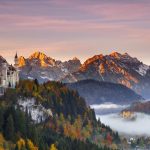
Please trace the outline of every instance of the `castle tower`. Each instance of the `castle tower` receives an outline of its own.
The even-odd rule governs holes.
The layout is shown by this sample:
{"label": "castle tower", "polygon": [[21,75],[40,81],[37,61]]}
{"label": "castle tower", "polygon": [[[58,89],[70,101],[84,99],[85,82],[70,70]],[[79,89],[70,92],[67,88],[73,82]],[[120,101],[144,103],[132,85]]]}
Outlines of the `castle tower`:
{"label": "castle tower", "polygon": [[14,66],[16,70],[16,72],[14,72],[13,81],[13,85],[17,85],[15,84],[19,82],[19,61],[17,53],[17,51],[14,59]]}
{"label": "castle tower", "polygon": [[14,65],[15,68],[18,69],[18,65],[19,65],[17,51],[14,59],[15,64]]}

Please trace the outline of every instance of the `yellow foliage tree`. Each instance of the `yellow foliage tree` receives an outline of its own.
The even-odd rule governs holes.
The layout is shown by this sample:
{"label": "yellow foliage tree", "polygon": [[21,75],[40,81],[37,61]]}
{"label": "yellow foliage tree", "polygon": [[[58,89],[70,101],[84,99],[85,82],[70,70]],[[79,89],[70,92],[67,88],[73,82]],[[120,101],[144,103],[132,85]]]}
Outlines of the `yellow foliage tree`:
{"label": "yellow foliage tree", "polygon": [[4,141],[5,142],[4,138],[2,134],[0,134],[0,150],[4,150],[3,145]]}
{"label": "yellow foliage tree", "polygon": [[55,145],[56,144],[51,144],[50,149],[48,150],[58,150]]}
{"label": "yellow foliage tree", "polygon": [[25,143],[24,138],[23,140],[22,138],[18,140],[17,145],[19,150],[21,150],[22,147],[25,147]]}
{"label": "yellow foliage tree", "polygon": [[11,150],[9,149],[13,147],[13,144],[10,142],[6,141],[2,134],[0,132],[0,150]]}
{"label": "yellow foliage tree", "polygon": [[38,147],[34,146],[34,145],[31,140],[28,139],[27,142],[27,144],[30,150],[38,150]]}

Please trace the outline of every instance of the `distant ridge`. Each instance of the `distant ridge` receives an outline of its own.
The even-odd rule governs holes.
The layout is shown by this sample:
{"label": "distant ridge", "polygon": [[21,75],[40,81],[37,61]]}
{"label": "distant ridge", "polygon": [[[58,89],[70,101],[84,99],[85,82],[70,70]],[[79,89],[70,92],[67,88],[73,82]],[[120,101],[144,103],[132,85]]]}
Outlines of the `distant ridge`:
{"label": "distant ridge", "polygon": [[75,90],[77,90],[81,96],[85,98],[86,102],[90,105],[95,104],[100,104],[104,103],[109,102],[117,104],[130,104],[137,101],[144,100],[143,97],[135,93],[135,92],[128,88],[123,85],[119,84],[112,83],[93,80],[85,80],[81,81],[73,83],[68,83],[67,86],[72,89]]}

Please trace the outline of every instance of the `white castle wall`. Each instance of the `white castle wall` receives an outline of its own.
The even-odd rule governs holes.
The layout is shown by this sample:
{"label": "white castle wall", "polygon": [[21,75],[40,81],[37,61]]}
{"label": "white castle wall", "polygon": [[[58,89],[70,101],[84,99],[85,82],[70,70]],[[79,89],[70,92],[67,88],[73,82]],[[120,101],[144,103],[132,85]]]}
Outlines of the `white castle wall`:
{"label": "white castle wall", "polygon": [[[3,63],[0,67],[0,94],[1,96],[4,92],[4,89],[9,87],[11,84],[11,88],[15,88],[17,82],[18,84],[19,80],[19,74],[17,65],[18,63],[18,58],[15,58],[15,68],[11,66],[6,63]],[[11,69],[12,68],[14,69]]]}

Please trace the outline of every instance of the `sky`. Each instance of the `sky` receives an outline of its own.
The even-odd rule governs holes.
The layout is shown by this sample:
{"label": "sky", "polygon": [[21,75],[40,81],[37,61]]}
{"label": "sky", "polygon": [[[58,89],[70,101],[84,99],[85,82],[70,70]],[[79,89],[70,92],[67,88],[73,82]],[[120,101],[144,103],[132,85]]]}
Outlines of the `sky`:
{"label": "sky", "polygon": [[131,56],[136,57],[146,64],[150,65],[150,0],[6,0],[0,0],[0,54],[8,60],[8,62],[13,63],[13,58],[17,50],[19,56],[22,55],[27,57],[35,51],[40,51],[57,60],[66,60],[71,59],[74,57],[78,57],[83,62],[88,58],[102,53],[107,55],[113,51],[117,51],[121,53],[128,52]]}

